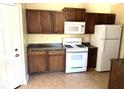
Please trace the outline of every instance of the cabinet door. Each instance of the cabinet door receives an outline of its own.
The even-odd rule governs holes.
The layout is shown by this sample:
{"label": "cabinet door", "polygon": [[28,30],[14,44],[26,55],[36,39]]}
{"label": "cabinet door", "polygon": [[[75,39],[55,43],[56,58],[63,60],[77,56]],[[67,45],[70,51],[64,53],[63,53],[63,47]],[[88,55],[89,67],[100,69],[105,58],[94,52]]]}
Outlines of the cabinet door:
{"label": "cabinet door", "polygon": [[97,13],[97,17],[96,24],[114,24],[115,22],[115,14],[107,14]]}
{"label": "cabinet door", "polygon": [[66,21],[76,21],[75,18],[75,9],[69,8],[64,8],[64,16]]}
{"label": "cabinet door", "polygon": [[54,25],[53,28],[52,33],[55,34],[53,33],[63,34],[64,32],[64,13],[62,12],[54,12],[53,15],[54,13],[53,17],[53,21],[52,19]]}
{"label": "cabinet door", "polygon": [[40,72],[45,72],[46,70],[46,52],[44,51],[36,51],[32,52],[29,52],[28,55],[28,67],[29,73]]}
{"label": "cabinet door", "polygon": [[96,24],[114,24],[115,22],[115,14],[110,14],[96,13],[86,13],[85,19],[86,25],[85,30],[85,34],[93,34],[94,32],[95,23]]}
{"label": "cabinet door", "polygon": [[97,48],[89,48],[88,51],[88,68],[96,68],[96,64],[97,54]]}
{"label": "cabinet door", "polygon": [[85,19],[85,9],[75,8],[64,8],[64,12],[65,20],[68,21],[84,21]]}
{"label": "cabinet door", "polygon": [[104,14],[97,14],[96,24],[106,24],[106,15]]}
{"label": "cabinet door", "polygon": [[52,12],[51,11],[47,11],[43,10],[45,11],[41,10],[40,11],[40,26],[41,34],[50,34],[52,30]]}
{"label": "cabinet door", "polygon": [[93,34],[94,32],[95,23],[96,19],[96,14],[94,13],[86,13],[85,20],[86,24],[85,29],[85,34]]}
{"label": "cabinet door", "polygon": [[40,30],[40,15],[38,10],[28,10],[26,11],[27,21],[27,32],[30,34],[34,34],[41,33]]}
{"label": "cabinet door", "polygon": [[48,66],[49,72],[55,72],[60,71],[64,71],[65,65],[65,54],[63,50],[58,50],[54,51],[48,51]]}
{"label": "cabinet door", "polygon": [[106,17],[106,21],[107,19],[106,23],[109,24],[114,24],[115,22],[115,14],[107,14]]}
{"label": "cabinet door", "polygon": [[85,21],[85,9],[75,9],[75,14],[76,18],[74,18],[78,21]]}

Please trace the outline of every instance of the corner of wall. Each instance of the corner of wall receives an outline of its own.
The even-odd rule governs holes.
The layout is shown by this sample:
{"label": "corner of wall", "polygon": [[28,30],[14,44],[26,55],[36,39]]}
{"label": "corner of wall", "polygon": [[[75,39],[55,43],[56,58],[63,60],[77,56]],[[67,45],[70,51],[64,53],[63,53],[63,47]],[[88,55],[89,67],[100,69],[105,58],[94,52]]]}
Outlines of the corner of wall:
{"label": "corner of wall", "polygon": [[[124,12],[123,13],[124,7],[124,3],[115,3],[117,4],[113,4],[111,7],[111,13],[115,13],[116,14],[116,18],[115,23],[118,24],[122,24],[124,29]],[[120,54],[120,58],[124,58],[124,30],[123,28],[122,30],[122,36],[121,41]]]}
{"label": "corner of wall", "polygon": [[25,4],[18,4],[19,8],[20,24],[21,38],[21,46],[22,50],[21,51],[23,63],[23,77],[24,75],[23,79],[22,84],[25,84],[27,80],[28,76],[27,65],[27,30],[26,26],[27,28],[26,19],[26,13],[25,8],[26,10]]}

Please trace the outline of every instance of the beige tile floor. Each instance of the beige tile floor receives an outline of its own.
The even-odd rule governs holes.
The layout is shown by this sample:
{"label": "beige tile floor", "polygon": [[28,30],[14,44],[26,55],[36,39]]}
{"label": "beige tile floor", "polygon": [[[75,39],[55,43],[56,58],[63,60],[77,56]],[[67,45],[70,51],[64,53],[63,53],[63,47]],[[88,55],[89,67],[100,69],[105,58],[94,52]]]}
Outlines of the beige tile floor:
{"label": "beige tile floor", "polygon": [[32,75],[30,76],[28,84],[26,85],[21,86],[19,89],[104,89],[108,87],[109,76],[109,72],[103,72],[99,73],[95,71],[88,71],[86,72],[80,73],[66,74],[63,72],[50,73],[42,74]]}

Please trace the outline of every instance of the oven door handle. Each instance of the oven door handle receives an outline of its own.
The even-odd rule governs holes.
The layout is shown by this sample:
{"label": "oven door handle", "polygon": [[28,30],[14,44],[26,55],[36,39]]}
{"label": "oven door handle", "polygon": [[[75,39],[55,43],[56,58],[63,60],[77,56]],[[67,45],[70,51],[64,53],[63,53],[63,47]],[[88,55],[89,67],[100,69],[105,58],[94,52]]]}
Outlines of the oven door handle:
{"label": "oven door handle", "polygon": [[82,67],[70,67],[73,69],[80,68],[84,68]]}
{"label": "oven door handle", "polygon": [[67,53],[88,53],[88,51],[67,51]]}

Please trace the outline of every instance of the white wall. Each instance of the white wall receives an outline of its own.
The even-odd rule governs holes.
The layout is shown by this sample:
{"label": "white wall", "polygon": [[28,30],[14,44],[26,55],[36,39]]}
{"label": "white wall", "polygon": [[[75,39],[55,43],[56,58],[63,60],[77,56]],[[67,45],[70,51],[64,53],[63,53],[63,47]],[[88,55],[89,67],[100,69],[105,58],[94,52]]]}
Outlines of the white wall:
{"label": "white wall", "polygon": [[27,3],[26,6],[27,9],[37,9],[41,10],[39,9],[48,10],[55,10],[60,11],[65,7],[81,8],[85,8],[87,12],[91,12],[106,13],[110,13],[111,11],[111,7],[112,3]]}
{"label": "white wall", "polygon": [[122,24],[123,26],[122,38],[121,43],[120,56],[120,58],[124,58],[124,3],[120,3],[113,5],[111,8],[111,12],[116,14],[116,24]]}
{"label": "white wall", "polygon": [[90,35],[89,34],[79,35],[69,35],[57,34],[59,35],[55,34],[51,34],[53,35],[49,34],[50,35],[45,34],[46,35],[42,34],[28,34],[28,43],[62,43],[63,38],[68,37],[78,37],[82,38],[82,41],[85,42],[89,42],[90,40]]}
{"label": "white wall", "polygon": [[22,41],[21,39],[22,42],[21,43],[22,47],[21,45],[22,52],[22,56],[23,68],[22,69],[24,73],[23,74],[23,82],[21,83],[26,84],[27,83],[28,75],[27,61],[27,26],[26,22],[27,24],[26,19],[26,12],[25,7],[26,9],[25,4],[18,4],[19,8],[20,18],[20,25],[21,37]]}

